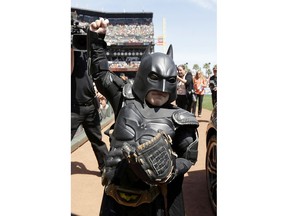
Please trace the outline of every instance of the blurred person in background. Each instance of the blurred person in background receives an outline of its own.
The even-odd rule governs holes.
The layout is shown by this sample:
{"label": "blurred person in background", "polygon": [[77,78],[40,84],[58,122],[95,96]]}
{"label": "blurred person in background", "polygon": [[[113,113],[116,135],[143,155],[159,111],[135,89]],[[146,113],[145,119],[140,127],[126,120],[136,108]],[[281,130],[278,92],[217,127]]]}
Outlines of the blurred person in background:
{"label": "blurred person in background", "polygon": [[119,77],[123,80],[125,84],[129,83],[133,84],[133,81],[127,77],[124,73],[121,73]]}
{"label": "blurred person in background", "polygon": [[193,92],[194,94],[193,85],[193,80],[192,73],[186,71],[185,65],[179,65],[177,68],[178,72],[177,81],[177,92],[176,105],[179,107],[191,112],[191,108],[193,100]]}
{"label": "blurred person in background", "polygon": [[212,95],[212,100],[213,108],[214,106],[217,101],[217,66],[216,64],[213,68],[213,75],[210,77],[209,82],[209,87],[211,91]]}
{"label": "blurred person in background", "polygon": [[194,104],[193,102],[192,111],[192,113],[196,115],[196,111],[197,101],[198,103],[198,117],[201,117],[202,115],[202,105],[204,97],[205,89],[207,86],[207,81],[201,70],[198,70],[193,80],[194,85],[194,89],[196,96],[197,100]]}
{"label": "blurred person in background", "polygon": [[128,81],[128,77],[123,73],[122,74],[121,72],[120,77],[126,84]]}
{"label": "blurred person in background", "polygon": [[111,111],[111,107],[110,106],[107,102],[107,100],[102,94],[99,96],[97,95],[100,101],[100,109],[99,111],[102,118],[103,119],[104,119],[111,116],[112,115]]}

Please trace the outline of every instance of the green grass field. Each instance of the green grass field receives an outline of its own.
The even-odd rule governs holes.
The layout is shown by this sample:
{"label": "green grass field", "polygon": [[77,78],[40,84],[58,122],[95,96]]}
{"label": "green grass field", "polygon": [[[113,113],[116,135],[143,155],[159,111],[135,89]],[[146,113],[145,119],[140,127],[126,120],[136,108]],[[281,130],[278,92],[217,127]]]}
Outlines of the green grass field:
{"label": "green grass field", "polygon": [[204,95],[203,104],[202,105],[203,109],[207,109],[211,111],[212,111],[213,107],[212,102],[211,95]]}

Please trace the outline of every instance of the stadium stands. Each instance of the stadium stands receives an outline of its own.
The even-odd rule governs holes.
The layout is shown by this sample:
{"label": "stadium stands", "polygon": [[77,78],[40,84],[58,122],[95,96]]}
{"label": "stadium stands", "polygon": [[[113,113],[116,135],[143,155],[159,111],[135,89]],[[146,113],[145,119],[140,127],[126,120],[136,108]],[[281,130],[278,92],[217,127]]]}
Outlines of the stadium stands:
{"label": "stadium stands", "polygon": [[[109,19],[109,27],[105,39],[107,43],[107,57],[109,61],[110,69],[115,72],[137,72],[140,61],[142,56],[146,49],[149,44],[151,45],[151,49],[153,52],[155,44],[154,41],[154,36],[153,13],[142,12],[140,13],[109,13],[97,11],[93,11],[84,9],[76,8],[71,8],[71,17],[77,20],[83,24],[87,24],[92,22],[101,17]],[[131,76],[128,78],[133,78],[133,74],[127,73]]]}

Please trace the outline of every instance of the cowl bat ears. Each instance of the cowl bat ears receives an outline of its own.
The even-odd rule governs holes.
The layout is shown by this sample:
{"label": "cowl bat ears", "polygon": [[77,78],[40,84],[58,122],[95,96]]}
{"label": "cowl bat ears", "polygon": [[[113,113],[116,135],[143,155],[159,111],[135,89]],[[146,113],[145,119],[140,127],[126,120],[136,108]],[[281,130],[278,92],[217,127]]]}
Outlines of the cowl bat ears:
{"label": "cowl bat ears", "polygon": [[171,43],[167,51],[167,55],[171,57],[173,60],[173,47]]}
{"label": "cowl bat ears", "polygon": [[[151,42],[146,49],[143,55],[142,54],[142,58],[143,58],[147,55],[151,54],[152,47]],[[173,48],[172,44],[170,44],[166,54],[167,55],[173,59]]]}
{"label": "cowl bat ears", "polygon": [[150,54],[151,54],[152,46],[151,42],[147,47],[141,58],[142,59],[146,56]]}

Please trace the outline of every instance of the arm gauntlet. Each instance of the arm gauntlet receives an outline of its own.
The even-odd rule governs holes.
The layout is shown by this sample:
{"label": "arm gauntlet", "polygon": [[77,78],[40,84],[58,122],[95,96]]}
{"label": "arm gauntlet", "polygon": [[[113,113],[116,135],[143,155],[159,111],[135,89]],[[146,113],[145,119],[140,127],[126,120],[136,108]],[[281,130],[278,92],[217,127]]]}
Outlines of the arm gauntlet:
{"label": "arm gauntlet", "polygon": [[[182,129],[183,130],[179,129],[181,130],[176,131],[176,137],[174,140],[174,148],[179,157],[184,158],[192,162],[193,166],[196,163],[198,155],[198,144],[199,140],[198,135],[198,131],[195,129],[190,130],[186,131]],[[192,133],[192,137],[191,135]]]}
{"label": "arm gauntlet", "polygon": [[198,156],[198,143],[199,139],[198,136],[198,132],[196,132],[196,139],[194,141],[190,142],[188,146],[187,146],[185,151],[183,155],[183,159],[184,158],[192,162],[194,166],[195,162],[196,163]]}
{"label": "arm gauntlet", "polygon": [[108,61],[106,55],[106,51],[107,45],[105,41],[104,40],[105,35],[101,34],[98,34],[89,30],[87,36],[87,41],[88,55],[90,60],[89,65],[90,63],[90,67],[89,72],[93,79],[97,79],[101,72],[104,71],[108,71],[109,69]]}

